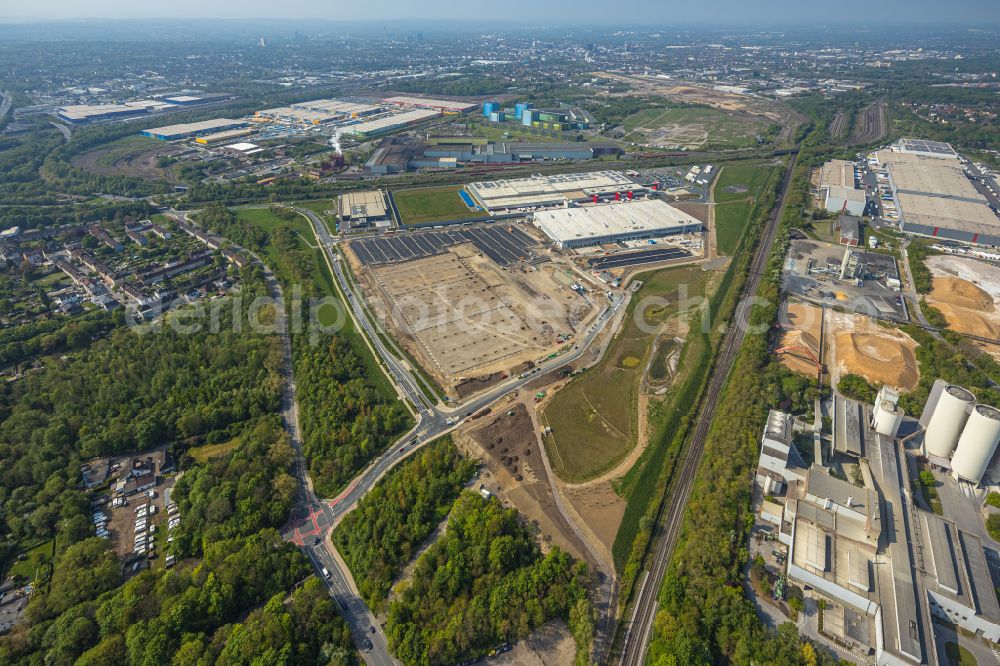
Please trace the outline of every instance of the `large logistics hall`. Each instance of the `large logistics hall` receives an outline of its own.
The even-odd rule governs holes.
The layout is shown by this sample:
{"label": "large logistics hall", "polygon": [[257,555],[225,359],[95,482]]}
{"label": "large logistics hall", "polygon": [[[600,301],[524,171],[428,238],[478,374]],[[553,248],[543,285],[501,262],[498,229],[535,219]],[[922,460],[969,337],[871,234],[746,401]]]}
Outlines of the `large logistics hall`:
{"label": "large logistics hall", "polygon": [[676,234],[702,231],[702,223],[688,214],[658,199],[634,200],[580,207],[564,208],[540,211],[534,214],[534,223],[562,249],[571,249],[627,241],[647,240]]}
{"label": "large logistics hall", "polygon": [[380,112],[381,108],[377,106],[362,104],[334,99],[321,99],[284,106],[262,110],[257,112],[254,120],[261,122],[277,122],[306,125],[318,125],[336,122],[341,122],[364,117]]}
{"label": "large logistics hall", "polygon": [[449,100],[443,100],[404,96],[395,96],[383,100],[384,103],[404,108],[421,109],[433,110],[449,114],[463,114],[479,107],[478,103],[472,103]]}
{"label": "large logistics hall", "polygon": [[174,140],[222,132],[230,130],[245,128],[249,125],[248,121],[223,118],[198,122],[172,125],[156,128],[147,129],[140,131],[141,135],[165,141]]}
{"label": "large logistics hall", "polygon": [[878,151],[877,159],[880,166],[888,175],[890,186],[900,217],[900,229],[907,233],[975,244],[1000,245],[1000,219],[990,208],[987,200],[970,182],[956,153],[946,144],[908,139],[903,139],[889,150]]}
{"label": "large logistics hall", "polygon": [[465,188],[483,209],[492,212],[525,208],[547,207],[612,195],[622,196],[630,192],[634,194],[648,191],[645,187],[639,185],[623,174],[613,171],[602,171],[574,174],[537,175],[525,178],[471,183]]}
{"label": "large logistics hall", "polygon": [[363,139],[376,137],[389,132],[436,118],[441,115],[439,111],[417,109],[391,116],[381,118],[344,127],[342,131],[346,134],[351,134]]}

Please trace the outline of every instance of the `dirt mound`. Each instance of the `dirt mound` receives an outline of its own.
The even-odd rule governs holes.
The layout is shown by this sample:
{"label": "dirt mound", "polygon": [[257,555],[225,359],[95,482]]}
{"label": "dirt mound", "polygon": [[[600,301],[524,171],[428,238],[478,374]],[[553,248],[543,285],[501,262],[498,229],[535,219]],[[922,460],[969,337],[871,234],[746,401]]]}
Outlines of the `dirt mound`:
{"label": "dirt mound", "polygon": [[995,306],[992,296],[983,289],[969,281],[954,277],[934,277],[931,298],[941,303],[984,312],[995,312]]}
{"label": "dirt mound", "polygon": [[886,384],[897,387],[905,391],[915,388],[919,379],[918,367],[914,351],[915,345],[909,338],[893,337],[861,332],[839,331],[836,335],[838,363],[843,364],[845,372],[861,375],[873,383]]}
{"label": "dirt mound", "polygon": [[779,347],[787,350],[781,354],[781,363],[791,370],[810,376],[816,376],[816,366],[814,358],[820,358],[820,340],[822,317],[822,310],[814,306],[800,303],[787,303],[783,315],[782,326],[784,331]]}
{"label": "dirt mound", "polygon": [[979,310],[954,305],[937,299],[931,304],[942,313],[948,323],[949,328],[957,332],[994,340],[1000,340],[1000,325],[995,320],[983,315]]}

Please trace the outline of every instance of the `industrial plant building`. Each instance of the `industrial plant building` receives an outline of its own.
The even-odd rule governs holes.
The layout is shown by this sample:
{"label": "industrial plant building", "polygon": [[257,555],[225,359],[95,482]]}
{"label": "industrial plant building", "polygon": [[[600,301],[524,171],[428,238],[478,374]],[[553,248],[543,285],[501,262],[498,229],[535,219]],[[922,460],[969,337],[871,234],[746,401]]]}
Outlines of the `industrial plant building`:
{"label": "industrial plant building", "polygon": [[353,227],[360,227],[378,223],[388,219],[388,214],[385,196],[383,192],[379,190],[351,192],[340,195],[338,199],[338,212],[341,221]]}
{"label": "industrial plant building", "polygon": [[561,248],[566,249],[595,246],[612,243],[652,239],[682,233],[701,232],[702,222],[660,200],[649,199],[639,201],[623,201],[612,203],[538,211],[534,215],[534,223]]}
{"label": "industrial plant building", "polygon": [[141,135],[165,141],[194,137],[236,129],[246,128],[249,123],[244,120],[221,118],[212,120],[190,123],[178,124],[139,131]]}
{"label": "industrial plant building", "polygon": [[470,183],[465,189],[483,209],[492,212],[556,206],[568,203],[602,199],[610,196],[620,198],[631,192],[635,194],[648,192],[647,188],[637,184],[625,175],[614,171],[595,172],[571,174],[537,175],[524,178]]}
{"label": "industrial plant building", "polygon": [[[898,405],[899,393],[891,387],[882,387],[873,407],[836,395],[834,410],[834,450],[827,452],[821,439],[815,449],[816,463],[806,468],[796,448],[796,424],[792,416],[772,410],[764,427],[755,484],[761,496],[757,516],[787,548],[787,559],[779,560],[788,580],[821,595],[827,602],[824,618],[824,635],[881,665],[944,663],[927,618],[935,616],[996,643],[1000,638],[1000,611],[982,538],[955,522],[911,505],[903,486],[909,477],[907,457],[899,438],[904,416]],[[927,454],[936,463],[939,453],[951,457],[952,472],[961,478],[981,476],[1000,441],[1000,411],[976,405],[971,392],[938,381],[920,422],[925,427]],[[823,463],[829,456],[845,456],[859,467],[857,483],[835,477]],[[799,435],[813,435],[811,425],[802,424]]]}
{"label": "industrial plant building", "polygon": [[468,163],[508,164],[559,160],[568,161],[586,161],[605,155],[618,155],[622,150],[613,144],[491,142],[482,137],[449,136],[429,136],[424,143],[409,142],[398,138],[386,138],[365,165],[365,172],[370,175],[382,175],[426,168],[449,169]]}
{"label": "industrial plant building", "polygon": [[491,101],[484,103],[482,109],[484,118],[494,123],[517,122],[523,126],[552,131],[586,130],[596,122],[593,116],[585,110],[574,107],[539,109],[534,108],[532,103],[522,102],[516,103],[513,108],[502,108],[499,102]]}
{"label": "industrial plant building", "polygon": [[396,96],[382,100],[384,103],[403,108],[431,110],[446,114],[464,114],[477,108],[479,104],[450,100],[445,100],[404,96]]}
{"label": "industrial plant building", "polygon": [[991,209],[986,198],[971,183],[957,154],[948,144],[912,139],[902,139],[889,149],[876,152],[876,162],[885,174],[899,218],[900,229],[907,233],[973,244],[1000,245],[1000,219]]}
{"label": "industrial plant building", "polygon": [[347,126],[342,129],[343,133],[353,135],[361,139],[375,138],[387,133],[436,118],[442,114],[438,111],[417,109],[395,115]]}

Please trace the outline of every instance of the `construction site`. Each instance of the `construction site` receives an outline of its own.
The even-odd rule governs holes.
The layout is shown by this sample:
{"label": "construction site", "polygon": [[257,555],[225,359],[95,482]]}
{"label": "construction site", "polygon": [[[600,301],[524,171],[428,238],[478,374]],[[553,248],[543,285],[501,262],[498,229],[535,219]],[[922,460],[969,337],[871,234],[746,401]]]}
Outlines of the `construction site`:
{"label": "construction site", "polygon": [[[521,372],[572,344],[575,337],[601,312],[598,298],[586,295],[585,290],[566,287],[554,274],[560,271],[555,265],[523,261],[501,265],[473,242],[466,241],[439,247],[435,253],[390,263],[372,265],[350,247],[349,260],[360,280],[370,304],[392,333],[449,394],[471,378]],[[582,273],[572,279],[590,284]],[[562,271],[576,270],[566,263]]]}

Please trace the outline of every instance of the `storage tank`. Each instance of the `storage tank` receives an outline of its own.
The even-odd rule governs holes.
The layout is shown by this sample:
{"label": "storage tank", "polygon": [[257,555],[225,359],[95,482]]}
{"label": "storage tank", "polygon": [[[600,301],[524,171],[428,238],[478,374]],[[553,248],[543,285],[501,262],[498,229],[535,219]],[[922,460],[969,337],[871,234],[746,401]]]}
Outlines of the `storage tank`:
{"label": "storage tank", "polygon": [[1000,441],[1000,410],[986,405],[978,405],[972,411],[959,440],[955,454],[952,459],[952,470],[954,478],[965,480],[978,485],[986,471]]}
{"label": "storage tank", "polygon": [[966,389],[953,385],[948,385],[943,390],[932,414],[928,422],[925,434],[925,449],[928,455],[932,455],[948,459],[955,450],[959,438],[969,417],[969,412],[976,401],[974,395]]}

